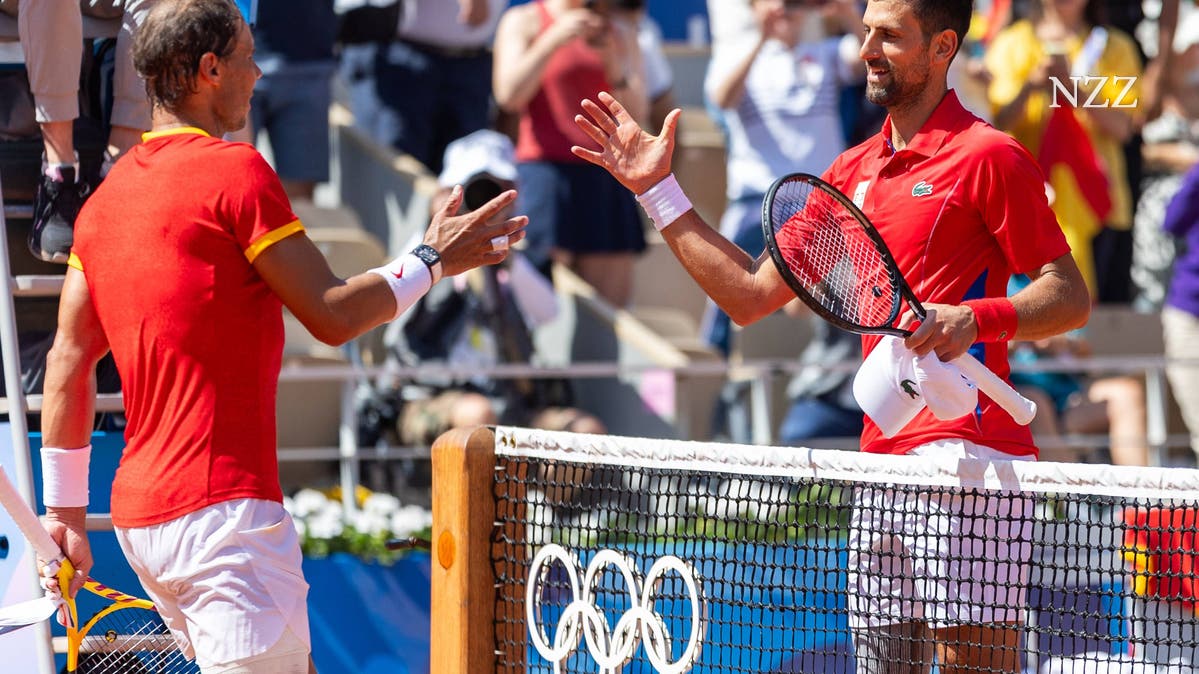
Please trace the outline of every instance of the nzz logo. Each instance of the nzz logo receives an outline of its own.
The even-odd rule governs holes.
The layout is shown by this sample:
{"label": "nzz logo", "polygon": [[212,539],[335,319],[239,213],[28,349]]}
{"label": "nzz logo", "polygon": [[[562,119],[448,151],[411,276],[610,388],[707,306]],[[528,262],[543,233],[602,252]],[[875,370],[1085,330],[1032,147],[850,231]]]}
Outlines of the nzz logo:
{"label": "nzz logo", "polygon": [[[1069,76],[1069,87],[1058,77],[1049,77],[1053,90],[1050,106],[1054,108],[1061,107],[1059,92],[1071,107],[1094,108],[1136,108],[1140,99],[1126,100],[1137,80],[1136,76]],[[1110,82],[1115,86],[1122,87],[1114,100],[1097,98]],[[1079,106],[1079,86],[1080,82],[1085,90],[1091,91],[1084,102]]]}

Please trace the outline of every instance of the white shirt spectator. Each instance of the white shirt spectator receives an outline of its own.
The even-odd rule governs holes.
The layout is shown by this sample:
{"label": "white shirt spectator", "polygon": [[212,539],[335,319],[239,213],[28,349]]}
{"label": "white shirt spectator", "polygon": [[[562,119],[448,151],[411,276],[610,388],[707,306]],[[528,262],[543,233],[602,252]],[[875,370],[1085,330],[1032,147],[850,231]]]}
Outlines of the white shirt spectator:
{"label": "white shirt spectator", "polygon": [[468,26],[459,22],[459,3],[453,0],[403,0],[400,23],[397,32],[399,38],[446,48],[465,49],[489,46],[493,40],[500,17],[508,6],[508,0],[489,0],[490,9],[487,20],[478,26]]}
{"label": "white shirt spectator", "polygon": [[637,25],[637,40],[642,53],[642,58],[645,75],[646,91],[651,101],[669,91],[673,86],[673,72],[663,49],[663,38],[660,27],[649,15],[643,15]]}
{"label": "white shirt spectator", "polygon": [[735,52],[746,53],[757,38],[759,29],[755,21],[749,0],[707,0],[707,5],[712,45],[712,61],[723,60],[726,56],[725,52]]}
{"label": "white shirt spectator", "polygon": [[[724,118],[729,134],[727,194],[730,200],[764,194],[775,179],[787,173],[799,171],[820,175],[846,147],[839,112],[840,87],[855,79],[854,68],[841,57],[841,38],[828,38],[813,42],[801,42],[792,49],[775,40],[769,40],[763,46],[746,77],[745,92],[735,109],[727,110]],[[719,59],[713,58],[706,80],[709,98],[715,82],[724,80],[745,55],[727,50]]]}

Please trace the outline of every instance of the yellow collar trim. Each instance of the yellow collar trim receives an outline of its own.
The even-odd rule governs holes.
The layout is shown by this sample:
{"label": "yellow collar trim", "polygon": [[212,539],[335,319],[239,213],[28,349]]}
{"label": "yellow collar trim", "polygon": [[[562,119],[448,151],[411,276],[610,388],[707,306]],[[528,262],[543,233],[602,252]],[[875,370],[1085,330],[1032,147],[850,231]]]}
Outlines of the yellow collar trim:
{"label": "yellow collar trim", "polygon": [[151,131],[143,133],[142,138],[143,142],[157,138],[166,136],[182,134],[196,134],[207,137],[211,137],[209,133],[197,127],[188,126],[184,126],[155,131]]}

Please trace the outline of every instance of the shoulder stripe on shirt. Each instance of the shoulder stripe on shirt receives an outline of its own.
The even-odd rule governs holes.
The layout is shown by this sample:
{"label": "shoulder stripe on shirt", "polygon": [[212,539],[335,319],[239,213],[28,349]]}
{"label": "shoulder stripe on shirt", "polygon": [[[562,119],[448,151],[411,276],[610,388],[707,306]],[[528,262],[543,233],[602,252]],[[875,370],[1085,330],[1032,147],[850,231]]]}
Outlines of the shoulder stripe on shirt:
{"label": "shoulder stripe on shirt", "polygon": [[299,219],[287,224],[272,230],[256,240],[244,251],[247,260],[252,263],[260,254],[272,245],[283,239],[296,233],[304,231],[304,227]]}

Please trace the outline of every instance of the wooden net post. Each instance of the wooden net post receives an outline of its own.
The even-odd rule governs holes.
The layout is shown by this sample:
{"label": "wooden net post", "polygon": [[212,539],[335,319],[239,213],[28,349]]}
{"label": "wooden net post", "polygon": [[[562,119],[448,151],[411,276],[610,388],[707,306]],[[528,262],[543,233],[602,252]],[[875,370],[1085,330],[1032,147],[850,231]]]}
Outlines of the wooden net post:
{"label": "wooden net post", "polygon": [[504,481],[503,491],[512,495],[517,505],[506,506],[505,525],[497,529],[495,435],[489,428],[454,429],[440,436],[432,447],[433,546],[431,565],[431,606],[430,671],[434,674],[476,674],[497,672],[497,635],[508,647],[500,660],[503,671],[524,671],[523,582],[497,587],[496,565],[493,561],[493,548],[502,537],[522,543],[505,551],[507,560],[525,558],[518,514],[523,512],[522,500],[512,493],[524,480]]}

